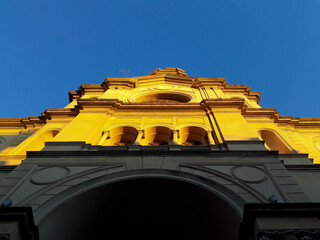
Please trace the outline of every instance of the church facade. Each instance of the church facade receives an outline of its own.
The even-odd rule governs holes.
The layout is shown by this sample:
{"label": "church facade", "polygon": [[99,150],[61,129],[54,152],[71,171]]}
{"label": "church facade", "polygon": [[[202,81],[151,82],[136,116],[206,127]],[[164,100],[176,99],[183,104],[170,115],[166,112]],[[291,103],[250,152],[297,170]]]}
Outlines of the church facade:
{"label": "church facade", "polygon": [[78,90],[69,92],[70,104],[64,108],[46,109],[40,117],[8,118],[0,119],[0,239],[38,239],[42,240],[65,239],[122,239],[135,237],[142,239],[220,239],[228,240],[320,239],[320,167],[320,118],[281,117],[275,109],[260,108],[260,93],[251,91],[246,85],[228,85],[223,78],[205,78],[188,76],[183,69],[176,68],[155,69],[146,76],[126,78],[106,78],[102,84],[81,85]]}

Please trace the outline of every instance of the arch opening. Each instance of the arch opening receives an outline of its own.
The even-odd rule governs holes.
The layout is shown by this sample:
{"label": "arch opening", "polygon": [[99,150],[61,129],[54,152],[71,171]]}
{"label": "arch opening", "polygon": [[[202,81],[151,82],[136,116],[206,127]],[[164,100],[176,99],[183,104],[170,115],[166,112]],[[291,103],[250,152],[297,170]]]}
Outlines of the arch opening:
{"label": "arch opening", "polygon": [[57,208],[39,224],[40,239],[44,240],[63,239],[73,240],[96,239],[166,239],[214,239],[233,240],[237,239],[240,217],[228,203],[213,193],[203,187],[180,180],[164,178],[149,177],[145,178],[129,179],[111,183],[98,187],[83,193],[65,202]]}
{"label": "arch opening", "polygon": [[147,145],[151,146],[160,145],[168,145],[170,140],[171,140],[172,134],[172,130],[166,127],[158,126],[156,127],[150,127],[145,130],[145,138],[143,141],[142,145]]}
{"label": "arch opening", "polygon": [[203,145],[207,144],[206,139],[206,131],[203,129],[199,127],[185,127],[180,129],[180,136],[181,144],[186,146],[199,145]]}
{"label": "arch opening", "polygon": [[137,130],[133,127],[124,126],[122,127],[118,127],[110,130],[108,138],[101,144],[104,146],[120,146],[129,145],[133,144],[137,136]]}

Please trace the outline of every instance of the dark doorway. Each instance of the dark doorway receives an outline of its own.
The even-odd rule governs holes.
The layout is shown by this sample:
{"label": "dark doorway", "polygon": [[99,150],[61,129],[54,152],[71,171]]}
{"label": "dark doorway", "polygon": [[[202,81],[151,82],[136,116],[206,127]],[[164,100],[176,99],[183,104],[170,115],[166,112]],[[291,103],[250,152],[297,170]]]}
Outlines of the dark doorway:
{"label": "dark doorway", "polygon": [[161,178],[139,178],[110,183],[86,192],[66,202],[49,215],[39,226],[40,240],[79,240],[130,239],[160,239],[164,240],[193,239],[237,240],[240,217],[229,204],[213,193],[201,187],[184,181]]}

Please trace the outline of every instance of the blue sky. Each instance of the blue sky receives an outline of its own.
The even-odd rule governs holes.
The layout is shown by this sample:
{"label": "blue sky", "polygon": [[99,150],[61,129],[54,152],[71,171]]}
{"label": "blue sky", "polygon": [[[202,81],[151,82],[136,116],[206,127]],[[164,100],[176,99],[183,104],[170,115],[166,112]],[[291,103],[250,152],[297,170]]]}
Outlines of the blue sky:
{"label": "blue sky", "polygon": [[254,91],[260,91],[262,95],[261,102],[262,107],[277,108],[281,116],[310,117],[320,117],[320,100],[319,96],[320,76],[320,0],[183,0],[133,0],[129,1],[121,0],[110,1],[104,0],[37,0],[19,1],[0,0],[0,117],[17,117],[38,116],[47,108],[61,108],[68,104],[68,91],[77,89],[81,84],[100,84],[107,77],[139,76],[149,74],[154,68],[177,67],[184,69],[190,76],[207,77],[224,77],[229,84],[247,84]]}

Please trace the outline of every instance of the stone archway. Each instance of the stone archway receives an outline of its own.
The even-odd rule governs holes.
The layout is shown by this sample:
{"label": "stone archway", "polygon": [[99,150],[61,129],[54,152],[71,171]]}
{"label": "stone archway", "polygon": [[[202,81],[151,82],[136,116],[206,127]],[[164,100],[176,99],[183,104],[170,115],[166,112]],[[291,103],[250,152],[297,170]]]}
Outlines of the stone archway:
{"label": "stone archway", "polygon": [[173,177],[169,178],[150,176],[145,176],[137,178],[128,178],[98,186],[65,201],[45,218],[39,225],[40,240],[64,239],[68,240],[79,239],[174,239],[216,239],[233,240],[237,239],[239,225],[241,217],[232,205],[213,192],[199,185]]}

